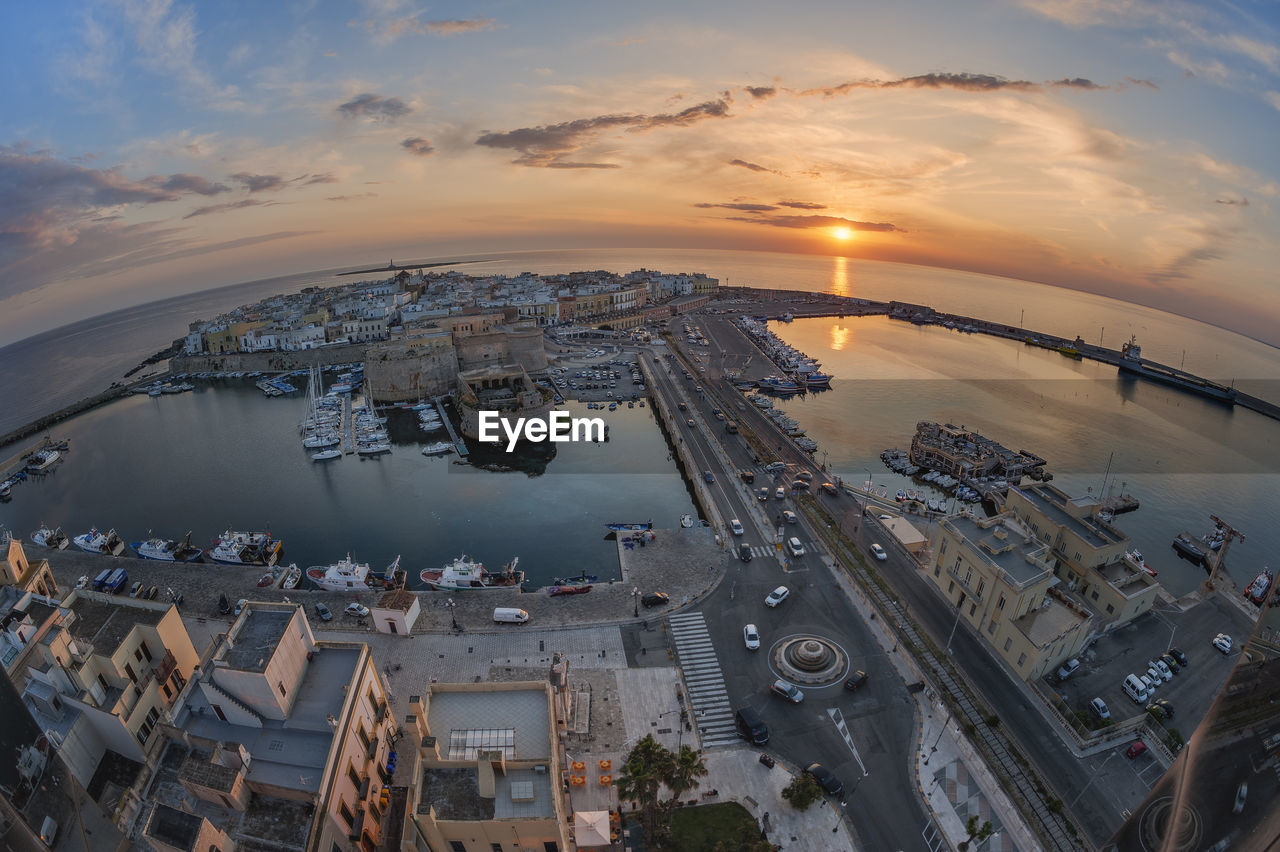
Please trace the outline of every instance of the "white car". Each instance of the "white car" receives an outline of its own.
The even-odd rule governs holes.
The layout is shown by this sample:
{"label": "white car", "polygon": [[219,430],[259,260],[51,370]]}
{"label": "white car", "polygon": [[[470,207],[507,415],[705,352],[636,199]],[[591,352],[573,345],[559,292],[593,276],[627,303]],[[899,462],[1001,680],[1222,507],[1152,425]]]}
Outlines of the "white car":
{"label": "white car", "polygon": [[1232,637],[1219,632],[1211,642],[1212,645],[1225,655],[1229,655],[1232,651],[1233,645]]}
{"label": "white car", "polygon": [[1149,668],[1154,668],[1163,678],[1167,682],[1173,680],[1173,673],[1167,664],[1162,660],[1149,661]]}
{"label": "white car", "polygon": [[887,559],[887,554],[883,547],[877,543],[873,543],[870,547],[870,550],[877,560],[884,561]]}
{"label": "white car", "polygon": [[344,612],[348,615],[364,618],[368,616],[370,611],[368,607],[357,602],[353,602],[346,606]]}
{"label": "white car", "polygon": [[75,589],[83,589],[88,586],[90,581],[88,576],[81,576],[77,581],[75,585]]}
{"label": "white car", "polygon": [[777,606],[789,597],[789,589],[785,586],[779,586],[766,596],[765,601],[765,605],[772,608]]}
{"label": "white car", "polygon": [[799,539],[795,537],[788,538],[788,547],[792,556],[796,558],[803,557],[806,553],[805,549]]}
{"label": "white car", "polygon": [[760,637],[755,624],[747,624],[743,629],[744,642],[747,649],[752,650],[758,650],[760,646]]}
{"label": "white car", "polygon": [[786,524],[795,524],[798,520],[796,513],[790,510],[784,510],[781,514]]}
{"label": "white car", "polygon": [[744,527],[738,519],[731,519],[729,525],[734,536],[742,536],[744,533]]}

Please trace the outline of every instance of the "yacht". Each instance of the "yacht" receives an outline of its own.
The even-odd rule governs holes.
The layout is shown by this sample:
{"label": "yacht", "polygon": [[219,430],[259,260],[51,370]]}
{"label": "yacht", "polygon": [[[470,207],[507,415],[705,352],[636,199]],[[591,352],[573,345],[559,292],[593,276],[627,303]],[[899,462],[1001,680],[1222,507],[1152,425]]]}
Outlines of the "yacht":
{"label": "yacht", "polygon": [[427,445],[422,450],[422,454],[428,456],[452,453],[455,449],[453,443],[441,441]]}
{"label": "yacht", "polygon": [[31,534],[31,540],[36,544],[53,549],[63,550],[69,546],[69,541],[67,537],[60,527],[52,530],[43,526]]}
{"label": "yacht", "polygon": [[279,560],[284,542],[272,538],[270,532],[240,532],[227,529],[220,537],[214,539],[213,546],[204,553],[212,560],[223,564],[242,565],[273,565]]}
{"label": "yacht", "polygon": [[386,441],[377,441],[360,445],[356,451],[361,455],[377,455],[392,452],[392,445]]}
{"label": "yacht", "polygon": [[129,547],[141,558],[169,562],[193,562],[200,561],[202,557],[202,551],[190,543],[190,532],[181,542],[153,537],[144,541],[132,542]]}
{"label": "yacht", "polygon": [[322,589],[334,591],[341,591],[366,588],[370,585],[368,581],[370,568],[368,563],[354,563],[349,553],[346,558],[332,565],[308,567],[305,572],[307,579]]}
{"label": "yacht", "polygon": [[331,447],[340,443],[340,439],[338,435],[330,432],[311,434],[302,441],[304,448],[311,449],[318,449]]}
{"label": "yacht", "polygon": [[342,451],[334,448],[328,448],[312,454],[311,457],[314,461],[324,461],[339,458],[343,455]]}
{"label": "yacht", "polygon": [[47,469],[57,462],[60,458],[60,454],[56,449],[50,448],[45,448],[36,451],[32,456],[26,467],[30,471],[42,471]]}
{"label": "yacht", "polygon": [[88,553],[117,556],[123,552],[125,545],[113,528],[105,534],[92,527],[89,532],[75,537],[74,542],[78,547]]}
{"label": "yacht", "polygon": [[301,569],[294,563],[287,568],[281,587],[286,590],[294,589],[300,581],[302,573]]}
{"label": "yacht", "polygon": [[484,569],[483,565],[463,555],[438,570],[428,569],[421,572],[420,577],[431,589],[445,591],[478,590],[509,588],[518,588],[524,580],[525,575],[523,571],[517,569],[518,557],[506,564],[501,572],[490,572]]}

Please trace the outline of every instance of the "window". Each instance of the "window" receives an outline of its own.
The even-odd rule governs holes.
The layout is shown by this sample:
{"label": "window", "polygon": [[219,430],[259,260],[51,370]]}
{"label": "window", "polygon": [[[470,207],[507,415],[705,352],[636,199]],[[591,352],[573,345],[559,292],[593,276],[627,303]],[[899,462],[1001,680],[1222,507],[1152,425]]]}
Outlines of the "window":
{"label": "window", "polygon": [[152,655],[145,641],[140,644],[139,650],[144,658],[149,662],[152,660]]}
{"label": "window", "polygon": [[219,719],[225,722],[227,719],[221,707],[217,704],[211,704],[212,709]]}
{"label": "window", "polygon": [[161,685],[161,689],[166,699],[171,698],[171,690],[167,683]]}
{"label": "window", "polygon": [[367,696],[371,711],[376,712],[378,704],[375,692],[370,685]]}
{"label": "window", "polygon": [[940,555],[945,555],[947,548],[948,540],[944,539],[940,547]]}
{"label": "window", "polygon": [[938,562],[935,567],[935,577],[939,576],[941,571],[941,562]]}
{"label": "window", "polygon": [[360,776],[356,771],[353,765],[349,763],[347,773],[349,778],[354,786],[358,789],[361,784],[361,780]]}
{"label": "window", "polygon": [[947,589],[948,596],[954,589],[954,581],[950,581],[948,587],[948,591]]}
{"label": "window", "polygon": [[1026,660],[1026,653],[1020,654],[1016,664],[1018,668],[1021,668],[1024,664]]}
{"label": "window", "polygon": [[363,722],[357,722],[357,734],[363,744],[366,752],[370,744],[370,740],[369,736],[364,729]]}
{"label": "window", "polygon": [[137,683],[138,679],[130,664],[126,663],[125,665],[126,673],[128,677],[133,683]]}
{"label": "window", "polygon": [[997,603],[997,610],[1002,611],[1005,605],[1006,601],[1006,596],[1002,593],[999,597]]}
{"label": "window", "polygon": [[491,848],[492,852],[503,852],[502,845],[496,842],[491,844]]}
{"label": "window", "polygon": [[339,814],[349,827],[353,824],[354,819],[354,815],[350,808],[347,805],[345,801],[340,799],[339,802]]}
{"label": "window", "polygon": [[976,598],[981,599],[982,594],[985,587],[985,579],[980,579],[978,587],[976,593]]}
{"label": "window", "polygon": [[450,842],[450,846],[451,852],[466,852],[466,848],[464,844],[460,841],[455,840]]}
{"label": "window", "polygon": [[970,617],[973,617],[976,611],[976,603],[972,603],[970,609]]}
{"label": "window", "polygon": [[992,620],[988,622],[988,631],[989,635],[993,635],[995,631],[996,625],[996,621]]}
{"label": "window", "polygon": [[1011,647],[1012,643],[1012,638],[1007,638],[1002,649],[1007,653]]}
{"label": "window", "polygon": [[1112,614],[1114,612],[1114,608],[1112,604],[1107,604],[1106,607],[1106,611],[1108,614]]}
{"label": "window", "polygon": [[1099,599],[1099,594],[1097,590],[1093,590],[1091,594],[1091,599],[1095,601]]}
{"label": "window", "polygon": [[965,573],[964,582],[966,586],[970,585],[972,574],[972,568],[967,568]]}
{"label": "window", "polygon": [[287,694],[285,687],[282,681],[278,681],[277,687],[282,697],[286,696]]}
{"label": "window", "polygon": [[1074,557],[1077,564],[1081,564],[1081,554],[1078,552],[1076,552]]}

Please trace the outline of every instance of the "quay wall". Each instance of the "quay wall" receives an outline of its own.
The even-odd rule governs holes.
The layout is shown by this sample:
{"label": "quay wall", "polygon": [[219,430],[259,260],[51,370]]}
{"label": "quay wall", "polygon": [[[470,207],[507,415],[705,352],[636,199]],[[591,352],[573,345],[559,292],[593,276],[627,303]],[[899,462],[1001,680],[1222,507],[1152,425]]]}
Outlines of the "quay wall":
{"label": "quay wall", "polygon": [[[126,395],[129,393],[129,386],[114,385],[106,391],[86,398],[0,436],[0,447],[4,447],[45,430],[64,420]],[[149,376],[146,381],[154,381]]]}
{"label": "quay wall", "polygon": [[344,345],[285,352],[280,351],[237,353],[210,355],[179,356],[169,360],[169,374],[199,372],[230,371],[260,371],[264,372],[294,370],[305,368],[312,365],[325,366],[365,361],[366,344],[348,344]]}

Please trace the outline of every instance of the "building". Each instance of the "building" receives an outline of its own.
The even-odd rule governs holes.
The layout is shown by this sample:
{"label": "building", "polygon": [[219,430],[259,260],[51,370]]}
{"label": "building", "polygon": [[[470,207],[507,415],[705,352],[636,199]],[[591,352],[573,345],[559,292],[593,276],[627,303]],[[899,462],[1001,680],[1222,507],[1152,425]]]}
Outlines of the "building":
{"label": "building", "polygon": [[5,561],[0,567],[0,585],[10,586],[48,598],[58,597],[58,587],[53,577],[47,560],[39,559],[34,563],[30,562],[20,541],[8,536],[5,542]]}
{"label": "building", "polygon": [[410,697],[411,714],[404,722],[417,744],[413,780],[401,850],[452,852],[490,852],[494,849],[557,852],[570,850],[566,815],[568,805],[564,787],[553,690],[549,682],[431,684],[424,695]]}
{"label": "building", "polygon": [[370,618],[376,630],[381,633],[409,636],[420,614],[420,601],[418,595],[404,589],[393,589],[382,594],[370,611]]}
{"label": "building", "polygon": [[153,809],[144,829],[144,836],[156,852],[233,852],[235,844],[226,834],[207,819],[163,804],[158,804]]}
{"label": "building", "polygon": [[1098,632],[1105,632],[1130,621],[1153,608],[1160,586],[1157,581],[1126,556],[1130,543],[1126,535],[1097,516],[1098,502],[1092,497],[1072,498],[1049,483],[1010,488],[1005,507],[1036,537],[1050,547],[1055,564],[1054,570],[1071,591],[1077,592],[1098,614]]}
{"label": "building", "polygon": [[553,391],[535,384],[525,371],[518,365],[495,365],[488,367],[479,367],[458,373],[458,408],[461,420],[460,428],[463,435],[475,439],[479,437],[481,412],[497,412],[503,419],[534,418],[547,419],[553,404]]}
{"label": "building", "polygon": [[316,642],[301,605],[251,602],[209,649],[183,695],[172,725],[164,729],[174,748],[187,750],[176,777],[185,790],[217,813],[234,811],[247,821],[253,808],[309,815],[288,840],[288,848],[318,852],[373,851],[384,847],[384,822],[395,760],[394,741],[395,723],[387,701],[387,693],[365,643]]}
{"label": "building", "polygon": [[1050,546],[1034,537],[1008,514],[986,519],[964,513],[941,520],[936,533],[936,560],[927,575],[957,611],[957,621],[963,619],[1021,679],[1030,680],[1045,674],[1064,660],[1076,655],[1089,637],[1093,616],[1077,599],[1054,588],[1062,582],[1055,575]]}

